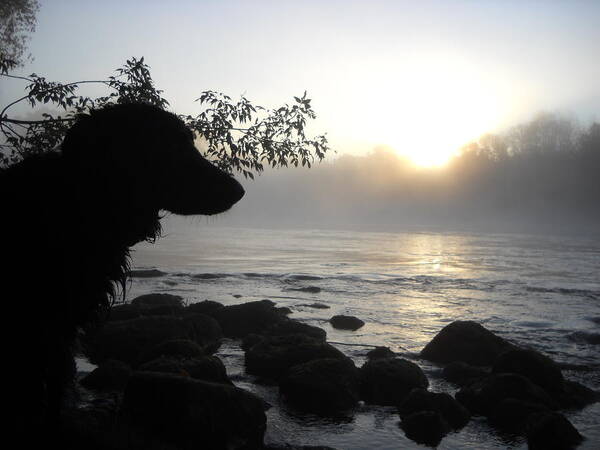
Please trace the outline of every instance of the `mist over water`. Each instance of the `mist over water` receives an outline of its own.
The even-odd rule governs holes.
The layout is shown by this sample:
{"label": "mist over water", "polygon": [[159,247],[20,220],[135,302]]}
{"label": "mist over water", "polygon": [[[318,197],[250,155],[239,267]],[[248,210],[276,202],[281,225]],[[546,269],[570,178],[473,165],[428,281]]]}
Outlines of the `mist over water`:
{"label": "mist over water", "polygon": [[323,228],[386,231],[419,230],[425,229],[441,231],[454,230],[504,232],[595,234],[600,227],[600,124],[582,126],[561,116],[542,114],[532,120],[497,135],[487,135],[467,145],[444,166],[436,168],[420,168],[391,149],[381,147],[364,156],[341,155],[336,159],[305,169],[268,170],[255,181],[245,183],[247,197],[227,215],[216,220],[224,225],[275,228]]}

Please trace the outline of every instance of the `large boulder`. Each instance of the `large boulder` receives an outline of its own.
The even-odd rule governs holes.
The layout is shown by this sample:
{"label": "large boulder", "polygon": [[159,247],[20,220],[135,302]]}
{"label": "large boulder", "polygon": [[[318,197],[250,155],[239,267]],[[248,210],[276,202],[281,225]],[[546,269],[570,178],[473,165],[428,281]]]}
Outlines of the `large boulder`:
{"label": "large boulder", "polygon": [[519,400],[512,398],[508,398],[501,401],[490,410],[489,417],[490,422],[497,428],[510,433],[521,434],[525,433],[525,428],[528,418],[533,414],[549,411],[549,409],[544,405],[527,401]]}
{"label": "large boulder", "polygon": [[215,356],[204,356],[189,358],[183,358],[167,357],[163,356],[145,363],[138,367],[138,371],[145,371],[165,373],[169,373],[177,375],[188,376],[192,378],[202,380],[233,385],[227,375],[225,367],[220,359]]}
{"label": "large boulder", "polygon": [[302,334],[325,343],[327,334],[324,329],[291,319],[286,319],[272,325],[266,330],[265,334],[269,336],[279,336],[295,334]]}
{"label": "large boulder", "polygon": [[183,358],[191,358],[204,356],[203,348],[200,345],[193,341],[185,339],[176,339],[163,342],[143,352],[140,356],[138,360],[140,364],[146,362],[162,357]]}
{"label": "large boulder", "polygon": [[447,393],[433,393],[421,388],[417,388],[412,390],[404,400],[398,407],[398,410],[401,418],[422,411],[432,411],[438,413],[450,428],[457,429],[464,427],[468,422],[470,418],[470,414],[468,410]]}
{"label": "large boulder", "polygon": [[274,303],[268,300],[258,301],[235,305],[227,306],[206,312],[217,320],[221,327],[225,336],[233,338],[241,338],[251,333],[262,334],[270,327],[279,322],[285,319],[276,308]]}
{"label": "large boulder", "polygon": [[290,368],[286,375],[280,381],[280,391],[287,401],[304,410],[319,413],[327,413],[345,410],[354,407],[359,399],[359,372],[352,360],[348,359],[319,359],[296,365]]}
{"label": "large boulder", "polygon": [[184,308],[183,304],[183,300],[181,296],[163,293],[152,293],[139,296],[135,298],[130,302],[132,306],[139,308],[145,314],[152,314],[152,310],[157,309],[157,308],[164,313],[170,312],[175,313],[182,312]]}
{"label": "large boulder", "polygon": [[218,323],[210,317],[199,314],[192,314],[184,317],[168,316],[144,316],[129,320],[107,322],[103,326],[87,332],[83,339],[84,350],[86,354],[93,362],[98,363],[108,359],[115,359],[134,365],[140,362],[143,354],[166,341],[179,340],[190,340],[200,345],[205,353],[212,353],[219,347],[222,333]]}
{"label": "large boulder", "polygon": [[489,375],[489,371],[481,367],[468,364],[461,361],[456,361],[450,363],[443,368],[442,373],[442,378],[460,386],[465,386],[470,384]]}
{"label": "large boulder", "polygon": [[558,405],[556,401],[543,389],[521,375],[515,374],[494,374],[490,376],[461,389],[456,395],[456,399],[469,409],[473,413],[486,416],[489,416],[497,405],[502,401],[510,398],[526,402],[539,404],[551,409],[555,409]]}
{"label": "large boulder", "polygon": [[583,437],[578,431],[563,415],[553,412],[542,412],[531,416],[528,420],[526,431],[528,446],[529,450],[564,450],[573,449],[583,441]]}
{"label": "large boulder", "polygon": [[280,379],[288,369],[295,365],[318,359],[328,358],[339,359],[347,359],[344,354],[331,345],[302,334],[288,335],[267,337],[249,348],[245,354],[245,361],[247,372],[253,374],[272,379]]}
{"label": "large boulder", "polygon": [[130,379],[124,394],[118,421],[118,427],[132,450],[151,448],[166,448],[189,449],[204,448],[218,450],[262,448],[263,437],[266,426],[266,420],[263,401],[254,395],[242,389],[227,385],[202,381],[180,376],[150,372],[139,372]]}
{"label": "large boulder", "polygon": [[556,393],[564,391],[564,379],[560,369],[556,363],[546,356],[534,350],[514,348],[503,353],[497,358],[492,367],[492,373],[516,373],[524,376],[550,393]]}
{"label": "large boulder", "polygon": [[397,406],[402,402],[412,389],[417,388],[427,388],[429,383],[425,375],[419,366],[405,359],[397,358],[384,358],[367,361],[360,369],[361,381],[361,396],[367,403],[383,405]]}
{"label": "large boulder", "polygon": [[439,363],[449,363],[455,361],[461,361],[472,365],[483,366],[492,365],[496,358],[505,351],[514,347],[511,343],[496,335],[474,321],[455,321],[444,327],[422,350],[420,355],[424,359]]}
{"label": "large boulder", "polygon": [[209,300],[205,300],[203,301],[191,304],[186,307],[184,312],[192,314],[196,313],[201,314],[206,314],[210,315],[210,313],[216,310],[224,307],[224,305],[218,302]]}
{"label": "large boulder", "polygon": [[223,337],[223,332],[218,322],[212,316],[196,313],[185,315],[185,321],[192,326],[194,337],[194,341],[201,345],[205,353],[211,354],[217,351],[221,344],[221,341]]}
{"label": "large boulder", "polygon": [[118,304],[111,307],[108,311],[106,318],[106,320],[113,321],[124,320],[128,320],[136,318],[141,315],[140,308],[134,305],[129,304],[125,303],[126,304]]}
{"label": "large boulder", "polygon": [[334,315],[329,321],[333,327],[337,329],[350,330],[354,331],[364,326],[365,322],[353,316],[341,315]]}
{"label": "large boulder", "polygon": [[393,358],[397,355],[388,347],[383,346],[379,346],[369,351],[368,351],[366,355],[368,360],[380,359],[385,358]]}
{"label": "large boulder", "polygon": [[124,389],[127,382],[132,373],[132,370],[130,366],[120,361],[112,360],[106,360],[91,372],[83,377],[79,382],[83,386],[89,389],[100,390],[120,390]]}
{"label": "large boulder", "polygon": [[403,417],[400,426],[404,431],[408,438],[420,444],[433,447],[437,447],[449,430],[448,426],[440,415],[436,412],[427,410],[428,411],[420,411]]}

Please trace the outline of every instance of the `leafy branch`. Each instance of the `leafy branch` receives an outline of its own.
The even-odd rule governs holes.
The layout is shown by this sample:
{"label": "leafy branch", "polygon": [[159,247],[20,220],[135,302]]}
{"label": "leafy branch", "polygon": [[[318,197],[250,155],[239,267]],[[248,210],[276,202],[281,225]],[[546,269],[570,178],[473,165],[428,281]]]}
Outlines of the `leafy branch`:
{"label": "leafy branch", "polygon": [[[230,172],[237,171],[250,178],[263,171],[265,166],[311,166],[316,160],[320,161],[330,149],[325,135],[310,137],[306,134],[307,121],[317,118],[306,93],[301,97],[294,97],[294,102],[271,110],[251,103],[244,95],[237,101],[224,94],[209,90],[202,92],[197,101],[204,107],[197,116],[185,115],[179,116],[193,132],[201,143],[203,154],[221,168]],[[7,73],[11,64],[0,61],[0,76],[27,81],[26,94],[5,106],[0,113],[0,130],[5,142],[0,145],[0,165],[5,166],[13,164],[30,155],[50,150],[59,145],[71,124],[81,115],[114,103],[146,103],[165,109],[170,105],[162,96],[162,91],[155,87],[149,68],[142,59],[131,58],[107,80],[85,80],[67,83],[54,82],[36,74],[20,76]],[[44,104],[63,111],[64,115],[43,114],[40,120],[23,120],[8,116],[12,107],[23,102],[28,103],[31,108]],[[102,84],[109,90],[105,95],[93,98],[76,94],[83,84]]]}

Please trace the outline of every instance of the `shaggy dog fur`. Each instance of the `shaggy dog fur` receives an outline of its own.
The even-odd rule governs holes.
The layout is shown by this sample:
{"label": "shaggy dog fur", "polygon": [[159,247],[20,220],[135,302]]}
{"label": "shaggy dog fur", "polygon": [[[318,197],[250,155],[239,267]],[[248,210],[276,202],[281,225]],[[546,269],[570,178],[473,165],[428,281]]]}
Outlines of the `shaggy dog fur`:
{"label": "shaggy dog fur", "polygon": [[9,348],[6,371],[10,376],[5,388],[5,411],[12,416],[11,431],[24,438],[46,427],[53,429],[57,424],[63,390],[75,374],[71,348],[79,329],[95,319],[125,285],[128,270],[129,248],[140,241],[155,239],[160,234],[159,212],[163,210],[182,215],[201,214],[210,215],[225,211],[243,196],[244,190],[237,181],[205,160],[194,147],[192,134],[175,115],[150,106],[129,104],[109,107],[79,119],[66,135],[61,151],[32,157],[0,173],[0,194],[2,198],[0,273],[2,277],[5,345]]}

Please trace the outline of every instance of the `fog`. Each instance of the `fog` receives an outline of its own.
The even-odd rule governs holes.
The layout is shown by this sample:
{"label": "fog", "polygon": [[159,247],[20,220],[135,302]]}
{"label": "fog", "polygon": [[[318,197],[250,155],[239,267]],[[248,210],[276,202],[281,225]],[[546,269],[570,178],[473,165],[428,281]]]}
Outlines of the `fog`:
{"label": "fog", "polygon": [[339,155],[336,159],[307,168],[291,168],[266,171],[254,181],[245,180],[246,196],[232,211],[207,221],[221,225],[275,228],[325,228],[392,231],[407,230],[463,230],[468,231],[569,233],[595,232],[600,226],[600,124],[581,126],[575,121],[557,115],[542,114],[529,121],[496,135],[488,134],[468,144],[443,168],[429,169],[419,168],[390,149],[380,147],[363,156]]}

